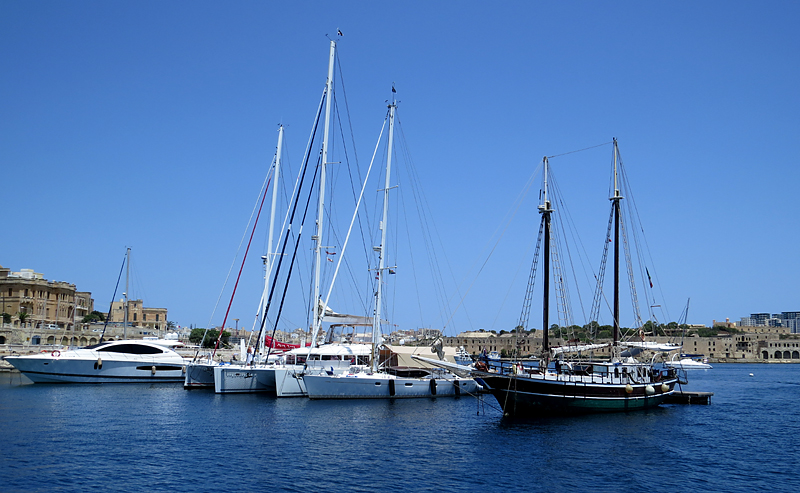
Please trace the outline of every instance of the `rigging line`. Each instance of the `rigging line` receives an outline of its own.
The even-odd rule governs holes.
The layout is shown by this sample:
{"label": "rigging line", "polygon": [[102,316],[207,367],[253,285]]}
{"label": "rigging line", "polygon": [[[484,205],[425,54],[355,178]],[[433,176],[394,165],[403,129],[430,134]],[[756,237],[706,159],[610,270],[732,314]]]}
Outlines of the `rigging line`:
{"label": "rigging line", "polygon": [[[354,200],[356,199],[356,192],[353,186],[354,183],[352,170],[347,152],[347,147],[344,141],[344,133],[340,132],[342,139],[342,144],[343,150],[347,164],[348,175],[350,179],[351,190]],[[364,239],[364,227],[362,223],[361,215],[358,216],[359,226],[359,230],[361,234],[363,251],[364,250],[365,258],[368,258],[368,249]],[[355,149],[355,144],[353,141],[353,151],[356,163],[355,169],[359,184],[364,181],[361,176],[360,169]],[[334,97],[334,103],[337,117],[339,120],[339,129],[343,128],[341,121],[341,113],[338,109],[338,99]],[[347,106],[346,94],[345,97],[345,103],[351,138],[353,138],[352,121],[350,120],[349,109]],[[365,207],[364,212],[368,229],[371,223],[368,210]],[[384,127],[385,125],[386,119],[384,119]],[[382,127],[381,134],[384,131]],[[388,119],[388,110],[387,117]]]}
{"label": "rigging line", "polygon": [[[533,181],[533,175],[532,175],[519,197],[519,199],[508,221],[503,228],[497,240],[476,274],[475,278],[469,286],[466,292],[459,302],[458,306],[450,316],[445,326],[451,321],[459,307],[462,305],[467,295],[477,281],[477,279],[488,263],[489,260],[493,254],[502,238],[510,225],[511,221],[518,211],[523,199],[529,191]],[[535,168],[538,172],[539,167]]]}
{"label": "rigging line", "polygon": [[551,159],[555,157],[559,157],[575,153],[581,152],[599,147],[601,147],[605,145],[608,145],[613,143],[613,141],[611,141],[585,148],[567,152],[550,156],[548,156],[548,159]]}
{"label": "rigging line", "polygon": [[[290,273],[294,264],[299,246],[302,230],[302,225],[304,224],[313,193],[309,192],[301,224],[300,230],[298,234],[289,269]],[[273,326],[272,341],[274,341],[275,334],[277,330],[277,327],[284,305],[287,289],[284,287],[277,315],[276,314],[275,322]],[[271,343],[267,353],[267,361],[268,361],[271,350],[275,343]],[[315,168],[314,182],[316,176],[316,172],[320,167]],[[287,275],[286,283],[288,286],[289,278]],[[313,346],[313,340],[312,342],[312,348]]]}
{"label": "rigging line", "polygon": [[663,309],[667,318],[671,318],[669,315],[669,311],[665,301],[666,299],[663,291],[663,287],[659,280],[655,262],[645,233],[642,225],[637,203],[633,195],[629,182],[627,173],[624,167],[620,166],[622,173],[623,183],[626,188],[626,192],[631,196],[631,201],[630,213],[636,221],[637,226],[637,230],[641,231],[641,237],[645,247],[642,250],[653,269],[654,276],[659,287],[658,290],[662,300]]}
{"label": "rigging line", "polygon": [[112,298],[110,306],[108,313],[109,314],[106,318],[104,324],[103,329],[100,335],[99,343],[103,343],[103,338],[110,319],[111,317],[113,305],[119,285],[121,278],[122,273],[124,269],[128,256],[126,255],[123,259],[118,278]]}
{"label": "rigging line", "polygon": [[[403,153],[407,166],[403,168],[408,177],[412,195],[415,200],[416,209],[420,224],[420,228],[423,232],[423,238],[426,249],[428,260],[431,270],[434,274],[432,279],[435,293],[437,293],[440,306],[440,317],[444,314],[445,310],[449,311],[449,302],[444,284],[444,279],[434,244],[434,239],[438,239],[439,245],[443,245],[441,239],[438,235],[438,228],[430,226],[434,220],[423,206],[428,204],[414,161],[409,150],[409,146],[404,133],[404,129],[398,115],[396,115],[396,124],[398,128],[400,148]],[[455,284],[455,276],[446,256],[445,257],[445,264]],[[403,176],[398,173],[398,177]],[[465,311],[469,319],[469,314]]]}
{"label": "rigging line", "polygon": [[[556,228],[560,228],[563,245],[563,249],[567,256],[575,285],[582,317],[585,321],[586,315],[585,308],[582,297],[578,288],[579,285],[571,248],[567,238],[569,236],[579,245],[583,248],[583,243],[578,234],[566,203],[563,198],[560,186],[551,168],[549,179],[557,203],[559,212],[556,216]],[[590,281],[583,259],[578,250],[577,254],[584,271],[584,276]],[[571,310],[571,301],[570,299],[569,313],[570,317],[574,317]],[[568,232],[573,233],[568,236]],[[588,254],[586,260],[588,263]]]}
{"label": "rigging line", "polygon": [[[424,210],[421,206],[428,203],[416,167],[408,149],[408,145],[402,125],[398,119],[398,126],[403,149],[408,163],[408,172],[409,180],[412,185],[412,192],[414,196],[421,227],[425,233],[423,237],[425,241],[431,271],[439,274],[434,277],[434,286],[441,297],[441,301],[444,305],[440,314],[444,320],[445,310],[449,311],[450,302],[444,286],[444,279],[433,240],[438,240],[438,245],[445,251],[442,240],[438,233],[439,229],[435,227],[431,227],[429,223],[433,223],[434,219],[425,212],[430,208]],[[460,295],[458,284],[447,256],[444,256],[444,264],[455,285],[455,295]],[[465,313],[469,321],[469,313],[465,310]]]}
{"label": "rigging line", "polygon": [[256,219],[255,219],[248,243],[241,264],[237,277],[223,321],[218,338],[217,339],[214,350],[211,357],[212,361],[217,349],[218,349],[224,330],[225,326],[230,310],[239,282],[247,257],[263,206],[271,180],[271,177],[264,190]]}
{"label": "rigging line", "polygon": [[[294,203],[288,224],[286,226],[286,233],[283,238],[283,244],[276,268],[273,275],[273,280],[267,304],[263,311],[263,315],[261,325],[259,331],[259,340],[256,341],[256,346],[254,352],[256,355],[263,340],[262,336],[275,288],[284,256],[286,245],[290,236],[292,225],[299,200],[300,193],[308,167],[314,139],[318,129],[320,118],[327,93],[327,83],[319,103],[317,111],[301,165],[295,187],[297,194],[294,198]],[[322,155],[319,154],[317,168]],[[275,327],[277,327],[278,320],[276,318]],[[316,178],[316,169],[313,177]],[[299,229],[302,231],[302,224]],[[313,192],[309,191],[309,195]]]}
{"label": "rigging line", "polygon": [[235,254],[216,302],[213,308],[209,319],[204,330],[198,350],[195,354],[193,361],[197,358],[199,352],[203,347],[207,333],[212,324],[212,321],[220,302],[233,270],[240,251],[246,237],[252,221],[258,207],[259,199],[262,193],[266,193],[266,189],[271,176],[271,172],[268,172],[256,198],[256,201],[247,224],[244,230]]}
{"label": "rigging line", "polygon": [[364,193],[370,173],[374,163],[375,155],[377,153],[383,133],[385,128],[386,120],[384,120],[376,147],[365,177],[363,183],[360,193],[357,200],[356,205],[345,240],[341,250],[339,259],[334,272],[325,301],[325,307],[327,307],[333,287],[346,251],[353,225],[356,219]]}
{"label": "rigging line", "polygon": [[[413,280],[414,286],[419,286],[419,280],[417,274],[416,264],[413,250],[411,243],[411,235],[409,226],[408,215],[405,211],[407,210],[404,198],[404,194],[400,193],[399,198],[400,206],[403,211],[403,223],[406,229],[407,252],[408,252],[411,271],[411,276]],[[423,312],[419,287],[415,291],[417,295],[416,298],[417,306],[419,313],[420,321],[425,322]]]}
{"label": "rigging line", "polygon": [[[313,193],[313,185],[309,190],[306,206],[300,223],[289,271],[285,281],[279,312],[274,321],[272,336],[273,340],[275,335],[280,318],[280,312],[283,306],[283,300],[286,294],[296,254],[299,244],[306,215]],[[279,273],[281,268],[289,236],[287,235],[282,246],[281,252],[267,303],[259,332],[259,339],[254,353],[258,352],[259,346],[263,340],[262,335],[272,301],[274,295]],[[295,213],[299,204],[299,189],[298,191],[298,199],[294,203],[289,228],[293,225]],[[321,154],[319,154],[317,164],[315,168],[311,183],[315,182],[317,174],[320,168],[319,163],[321,159]],[[308,168],[308,161],[311,155],[306,155],[303,168],[303,179]],[[270,344],[267,353],[267,360],[268,360],[273,344]],[[301,187],[305,180],[301,180]]]}
{"label": "rigging line", "polygon": [[[443,329],[446,325],[444,317],[450,310],[451,303],[446,290],[444,271],[448,272],[455,288],[454,296],[460,295],[459,288],[448,256],[443,254],[443,263],[439,259],[439,251],[447,252],[439,235],[439,229],[435,224],[435,218],[430,215],[430,207],[415,166],[409,152],[407,143],[403,133],[401,138],[410,170],[409,177],[418,215],[423,233],[423,238],[427,253],[428,262],[433,276],[433,283],[440,307],[439,316],[443,323]],[[471,327],[472,323],[466,306],[464,312]]]}
{"label": "rigging line", "polygon": [[[581,285],[578,278],[577,268],[575,266],[574,257],[577,257],[583,272],[584,281],[589,286],[593,283],[596,278],[590,274],[590,259],[572,216],[569,208],[564,200],[560,185],[555,176],[551,173],[551,183],[559,204],[559,210],[560,214],[557,215],[557,223],[561,228],[563,232],[565,241],[567,236],[567,232],[571,233],[570,236],[578,247],[575,256],[569,242],[565,242],[565,248],[568,258],[576,288]],[[581,309],[581,316],[584,322],[588,323],[585,305],[580,289],[576,289],[578,297],[578,302]]]}

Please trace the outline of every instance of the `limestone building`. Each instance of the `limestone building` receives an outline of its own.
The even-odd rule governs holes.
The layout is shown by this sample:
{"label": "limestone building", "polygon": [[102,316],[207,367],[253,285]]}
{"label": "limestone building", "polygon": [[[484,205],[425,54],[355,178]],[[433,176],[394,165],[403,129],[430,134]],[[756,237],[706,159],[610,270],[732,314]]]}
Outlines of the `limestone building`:
{"label": "limestone building", "polygon": [[28,327],[43,329],[58,329],[73,330],[80,321],[93,310],[93,301],[90,293],[77,291],[75,285],[66,282],[45,280],[43,274],[27,269],[21,269],[18,273],[0,266],[0,313],[8,314],[2,322],[3,327],[21,328]]}
{"label": "limestone building", "polygon": [[[167,329],[167,308],[151,308],[143,306],[143,302],[140,298],[139,300],[128,300],[128,324],[132,326],[145,327],[151,329],[156,332]],[[107,314],[108,321],[112,323],[123,323],[125,319],[125,302],[122,300],[111,303],[111,312]]]}

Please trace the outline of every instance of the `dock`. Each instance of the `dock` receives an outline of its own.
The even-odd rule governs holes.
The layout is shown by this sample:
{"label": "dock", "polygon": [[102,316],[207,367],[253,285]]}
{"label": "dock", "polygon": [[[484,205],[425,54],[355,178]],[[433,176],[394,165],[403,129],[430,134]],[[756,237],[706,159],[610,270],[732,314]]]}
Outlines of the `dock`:
{"label": "dock", "polygon": [[681,404],[702,404],[707,405],[711,403],[711,396],[713,396],[713,392],[703,392],[681,391],[675,391],[664,403]]}

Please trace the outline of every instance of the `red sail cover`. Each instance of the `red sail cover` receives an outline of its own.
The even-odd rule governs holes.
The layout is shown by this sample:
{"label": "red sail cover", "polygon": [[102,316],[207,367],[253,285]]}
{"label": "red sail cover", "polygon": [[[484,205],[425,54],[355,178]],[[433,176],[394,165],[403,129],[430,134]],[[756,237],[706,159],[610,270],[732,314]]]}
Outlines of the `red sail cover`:
{"label": "red sail cover", "polygon": [[[274,349],[285,350],[289,350],[299,348],[301,344],[291,344],[278,341],[274,340],[271,336],[267,335],[265,337],[265,347],[270,347]],[[310,343],[306,343],[306,346],[310,346]]]}

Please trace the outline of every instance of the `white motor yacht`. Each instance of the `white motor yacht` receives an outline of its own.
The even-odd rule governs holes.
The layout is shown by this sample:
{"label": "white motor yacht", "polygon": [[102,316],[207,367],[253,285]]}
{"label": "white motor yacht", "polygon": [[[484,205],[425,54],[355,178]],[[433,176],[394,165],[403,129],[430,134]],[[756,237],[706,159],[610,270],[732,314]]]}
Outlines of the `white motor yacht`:
{"label": "white motor yacht", "polygon": [[81,348],[66,350],[57,350],[28,355],[13,355],[4,357],[7,361],[35,383],[99,383],[108,382],[123,383],[146,382],[184,382],[186,360],[170,347],[180,343],[173,341],[117,340],[104,342]]}

